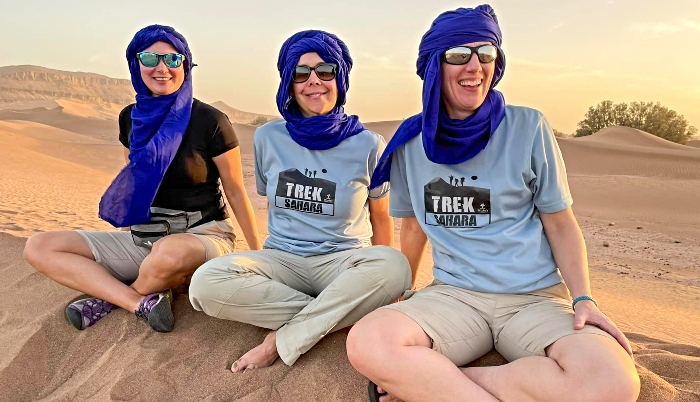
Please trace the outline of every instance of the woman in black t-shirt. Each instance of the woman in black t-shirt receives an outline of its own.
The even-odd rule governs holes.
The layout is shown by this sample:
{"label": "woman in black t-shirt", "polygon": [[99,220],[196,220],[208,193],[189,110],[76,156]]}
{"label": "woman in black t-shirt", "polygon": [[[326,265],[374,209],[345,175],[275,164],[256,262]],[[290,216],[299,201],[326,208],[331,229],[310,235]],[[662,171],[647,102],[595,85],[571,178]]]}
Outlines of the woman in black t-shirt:
{"label": "woman in black t-shirt", "polygon": [[[173,330],[174,319],[171,307],[172,295],[168,289],[181,285],[199,266],[208,260],[234,251],[235,235],[219,185],[220,183],[251,251],[261,248],[253,209],[244,188],[240,151],[237,137],[226,115],[213,107],[192,98],[191,69],[194,65],[185,39],[171,27],[152,25],[138,32],[127,49],[127,58],[136,94],[136,103],[126,107],[119,115],[120,141],[125,147],[126,165],[103,196],[99,216],[123,230],[119,231],[61,231],[36,234],[27,241],[24,254],[27,261],[39,271],[59,283],[93,296],[73,302],[66,309],[66,317],[78,329],[88,328],[117,307],[132,311],[160,333]],[[155,227],[169,229],[144,239],[144,234]],[[159,213],[171,214],[163,224]]]}

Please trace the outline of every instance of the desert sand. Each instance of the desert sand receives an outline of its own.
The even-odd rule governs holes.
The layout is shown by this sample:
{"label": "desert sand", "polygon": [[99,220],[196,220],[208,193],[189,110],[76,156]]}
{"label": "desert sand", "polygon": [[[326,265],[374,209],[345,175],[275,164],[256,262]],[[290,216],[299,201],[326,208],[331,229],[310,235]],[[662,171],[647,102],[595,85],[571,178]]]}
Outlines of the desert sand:
{"label": "desert sand", "polygon": [[[41,231],[78,229],[109,229],[109,225],[97,219],[98,199],[123,164],[121,145],[117,141],[116,107],[72,100],[0,104],[0,221],[0,306],[0,401],[128,400],[285,401],[366,401],[366,380],[351,367],[345,355],[346,330],[329,335],[290,368],[278,360],[272,367],[234,375],[227,370],[236,358],[261,342],[267,331],[243,324],[214,319],[191,309],[184,287],[177,289],[174,305],[177,326],[171,334],[157,334],[127,311],[117,310],[86,331],[77,331],[64,319],[64,305],[81,295],[36,273],[21,257],[26,237]],[[586,138],[559,139],[574,198],[574,209],[587,241],[594,295],[602,308],[633,341],[636,362],[642,381],[641,401],[700,401],[700,214],[696,213],[700,192],[700,151],[698,144],[676,145],[635,129],[612,127]],[[252,138],[255,127],[234,123],[241,141],[247,190],[253,202],[263,237],[266,233],[266,204],[254,191]],[[368,127],[389,137],[400,122],[368,123]],[[422,265],[418,285],[425,286],[431,279],[429,254]],[[505,361],[494,351],[473,364],[501,364]],[[247,249],[240,235],[238,250]]]}

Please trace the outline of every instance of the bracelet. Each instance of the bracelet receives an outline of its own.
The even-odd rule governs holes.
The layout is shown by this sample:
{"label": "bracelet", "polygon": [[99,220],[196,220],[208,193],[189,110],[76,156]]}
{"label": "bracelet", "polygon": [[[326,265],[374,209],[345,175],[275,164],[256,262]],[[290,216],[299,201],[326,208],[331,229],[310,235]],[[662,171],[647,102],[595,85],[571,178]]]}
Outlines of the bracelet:
{"label": "bracelet", "polygon": [[598,306],[597,303],[593,297],[586,295],[582,296],[580,296],[574,299],[572,303],[572,308],[575,312],[575,306],[579,301],[588,300],[592,301],[596,306]]}

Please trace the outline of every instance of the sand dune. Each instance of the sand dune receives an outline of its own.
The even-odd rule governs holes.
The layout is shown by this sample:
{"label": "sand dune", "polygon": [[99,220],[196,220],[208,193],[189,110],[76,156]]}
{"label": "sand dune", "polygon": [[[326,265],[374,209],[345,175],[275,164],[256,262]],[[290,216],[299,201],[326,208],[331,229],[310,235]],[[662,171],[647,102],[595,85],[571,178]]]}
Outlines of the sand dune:
{"label": "sand dune", "polygon": [[247,124],[251,123],[258,118],[263,118],[267,121],[280,118],[280,116],[271,115],[267,115],[243,111],[234,108],[221,101],[211,103],[211,105],[223,112],[226,113],[230,120],[235,123]]}
{"label": "sand dune", "polygon": [[[42,140],[40,133],[50,133],[52,128],[26,123],[0,122],[0,158],[3,162],[0,171],[0,231],[26,236],[38,231],[85,228],[106,228],[111,227],[97,218],[97,207],[99,198],[114,176],[109,170],[114,170],[109,161],[116,161],[115,146],[86,143],[74,143]],[[70,133],[52,129],[58,137],[72,137]],[[22,133],[29,129],[34,132],[35,138]],[[54,149],[57,156],[48,156]],[[92,152],[85,151],[92,146]],[[72,136],[80,138],[76,133]]]}
{"label": "sand dune", "polygon": [[[588,137],[558,140],[565,161],[574,198],[574,208],[577,214],[604,220],[628,222],[630,227],[642,226],[663,231],[681,239],[691,235],[700,236],[700,214],[696,213],[695,201],[700,187],[700,149],[674,144],[640,131],[626,128],[610,128]],[[629,141],[631,145],[624,145],[624,141]]]}
{"label": "sand dune", "polygon": [[60,159],[111,174],[118,171],[124,164],[123,149],[122,145],[114,141],[106,141],[86,135],[76,133],[51,126],[37,123],[20,121],[0,121],[0,133],[15,135],[18,140],[16,147],[33,150],[49,157]]}
{"label": "sand dune", "polygon": [[646,147],[658,149],[660,148],[669,149],[685,149],[683,145],[674,143],[663,139],[652,134],[633,128],[617,126],[612,126],[601,130],[589,136],[577,138],[577,140],[584,142],[596,142],[608,144],[617,144],[628,147]]}
{"label": "sand dune", "polygon": [[[187,300],[185,287],[177,290],[175,300],[176,328],[171,334],[156,334],[126,311],[116,311],[87,331],[76,331],[63,317],[65,305],[80,294],[57,284],[35,272],[20,256],[26,237],[37,231],[82,228],[106,229],[110,226],[97,218],[97,201],[123,163],[115,129],[96,136],[70,124],[87,124],[89,111],[64,108],[60,115],[74,118],[61,127],[53,120],[38,121],[36,116],[56,109],[49,103],[24,109],[31,118],[0,122],[0,243],[0,272],[3,276],[0,300],[0,401],[51,400],[136,400],[347,401],[366,401],[366,380],[352,369],[344,353],[345,332],[330,334],[291,368],[279,362],[268,369],[235,375],[226,370],[233,360],[262,340],[266,331],[247,325],[213,319],[194,311]],[[643,381],[640,401],[700,401],[700,216],[696,207],[700,194],[700,149],[672,144],[632,129],[612,128],[589,137],[559,140],[569,174],[575,209],[588,244],[594,294],[602,307],[634,343],[637,366]],[[242,149],[246,187],[253,202],[262,233],[266,232],[265,200],[254,193],[252,149],[253,126],[234,124]],[[368,123],[367,127],[389,137],[400,122]],[[418,282],[422,286],[430,282],[430,258],[424,260]],[[473,364],[503,364],[502,358],[493,351]],[[245,243],[239,238],[236,246],[245,250]]]}
{"label": "sand dune", "polygon": [[381,121],[379,122],[374,122],[366,123],[365,125],[368,129],[377,133],[383,136],[388,142],[396,131],[401,123],[401,121]]}
{"label": "sand dune", "polygon": [[700,160],[700,150],[668,141],[636,129],[624,127],[610,127],[587,137],[560,139],[558,141],[564,155],[568,170],[576,174],[601,175],[628,175],[646,177],[661,177],[675,179],[688,179],[695,180],[700,179],[700,171],[696,168]]}
{"label": "sand dune", "polygon": [[[24,101],[21,105],[14,104],[17,108],[11,108],[6,105],[0,109],[0,120],[10,120],[34,122],[80,134],[87,135],[107,141],[118,142],[118,114],[121,109],[117,110],[114,105],[104,108],[97,106],[93,107],[79,102],[63,101],[43,101]],[[35,106],[35,102],[43,106]],[[55,106],[48,102],[56,102]]]}
{"label": "sand dune", "polygon": [[63,99],[56,100],[41,100],[23,101],[7,103],[0,103],[0,110],[21,112],[39,109],[44,109],[49,110],[58,109],[63,113],[77,117],[110,120],[116,120],[123,106],[111,103],[95,104]]}
{"label": "sand dune", "polygon": [[695,148],[700,148],[700,140],[696,139],[694,140],[689,140],[686,144],[686,146],[697,147]]}
{"label": "sand dune", "polygon": [[241,149],[241,153],[245,155],[253,155],[253,143],[254,131],[259,127],[246,124],[234,123],[233,124],[234,129],[239,140],[239,145]]}

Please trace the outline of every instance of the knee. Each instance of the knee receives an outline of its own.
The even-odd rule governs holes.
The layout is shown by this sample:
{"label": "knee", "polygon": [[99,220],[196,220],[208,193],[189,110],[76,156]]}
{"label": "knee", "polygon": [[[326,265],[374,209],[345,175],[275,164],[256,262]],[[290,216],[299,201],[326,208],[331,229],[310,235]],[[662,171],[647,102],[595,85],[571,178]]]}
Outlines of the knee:
{"label": "knee", "polygon": [[605,390],[596,400],[614,402],[633,402],[637,401],[640,391],[640,382],[638,374],[634,368],[630,370],[623,370],[619,369],[606,373],[607,381],[602,388]]}
{"label": "knee", "polygon": [[46,255],[52,248],[52,232],[44,232],[32,235],[26,242],[23,252],[24,259],[38,271],[43,272],[51,266],[50,264],[41,264],[40,262],[44,259]]}
{"label": "knee", "polygon": [[387,266],[394,267],[394,266],[399,267],[408,266],[408,261],[404,255],[398,250],[388,246],[373,246],[373,247],[365,249],[370,257],[380,260]]}
{"label": "knee", "polygon": [[579,401],[623,402],[636,402],[640,392],[640,382],[638,374],[631,361],[616,365],[596,364],[588,364],[583,373],[577,373],[574,383],[574,388],[579,390],[579,392],[572,392],[572,395],[577,395]]}
{"label": "knee", "polygon": [[201,305],[207,301],[210,297],[210,286],[209,273],[207,268],[211,261],[204,264],[194,272],[191,278],[188,290],[190,301],[197,310],[202,310]]}
{"label": "knee", "polygon": [[398,292],[397,297],[401,295],[406,290],[410,288],[411,284],[411,269],[407,258],[399,251],[393,248],[386,246],[374,246],[372,251],[376,259],[382,261],[376,267],[384,282],[388,284]]}
{"label": "knee", "polygon": [[188,292],[189,296],[189,300],[194,309],[213,317],[218,317],[223,305],[228,303],[238,286],[242,284],[241,282],[236,282],[237,276],[229,271],[223,256],[206,262],[193,273],[190,282]]}
{"label": "knee", "polygon": [[155,243],[151,253],[148,257],[148,261],[142,265],[140,274],[145,274],[162,279],[166,279],[176,275],[190,275],[197,267],[192,262],[196,258],[192,258],[191,253],[195,253],[198,251],[182,246]]}
{"label": "knee", "polygon": [[371,372],[378,362],[388,361],[392,346],[395,346],[393,342],[394,337],[384,331],[387,326],[381,325],[384,319],[382,317],[386,312],[382,310],[378,310],[369,314],[363,318],[353,326],[348,335],[346,342],[347,355],[350,362],[357,371],[365,375]]}
{"label": "knee", "polygon": [[355,324],[350,331],[347,338],[346,343],[347,356],[352,366],[359,372],[365,374],[371,363],[372,350],[381,350],[380,345],[373,343],[379,339],[377,333],[371,325],[368,325],[366,319],[369,318],[371,322],[370,314]]}

